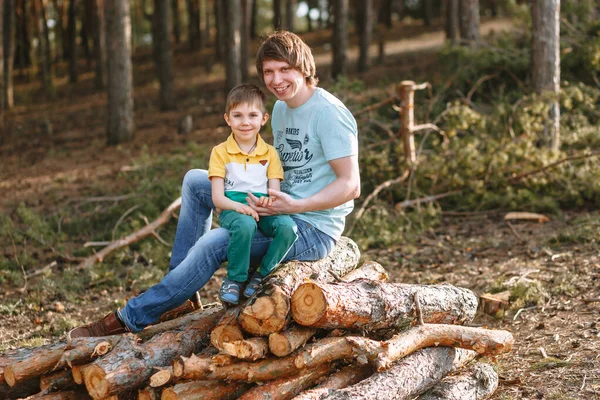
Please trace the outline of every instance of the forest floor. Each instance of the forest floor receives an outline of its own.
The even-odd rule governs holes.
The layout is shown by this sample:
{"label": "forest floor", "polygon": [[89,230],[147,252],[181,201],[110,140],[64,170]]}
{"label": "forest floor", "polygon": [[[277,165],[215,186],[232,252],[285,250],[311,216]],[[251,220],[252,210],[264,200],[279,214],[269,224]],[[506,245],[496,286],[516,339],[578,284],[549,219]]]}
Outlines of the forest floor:
{"label": "forest floor", "polygon": [[[475,324],[512,331],[517,339],[513,351],[494,360],[501,376],[500,387],[492,399],[600,399],[600,257],[597,245],[554,245],[553,238],[569,229],[577,214],[564,214],[545,223],[523,222],[507,225],[501,213],[445,214],[439,227],[430,230],[415,244],[398,243],[395,247],[364,252],[362,258],[376,260],[389,271],[393,282],[418,283],[448,283],[469,288],[478,294],[505,282],[537,288],[535,299],[509,310],[499,319],[480,314]],[[51,212],[69,199],[90,197],[92,188],[104,187],[106,195],[121,193],[126,189],[119,173],[143,152],[154,157],[173,151],[191,140],[211,147],[226,136],[221,110],[224,102],[222,68],[216,65],[208,73],[205,66],[211,55],[189,53],[183,50],[176,52],[178,110],[159,113],[155,102],[157,85],[153,77],[150,52],[139,51],[134,62],[136,142],[112,148],[106,148],[104,134],[105,94],[94,91],[92,71],[83,64],[79,83],[70,86],[64,73],[56,81],[56,96],[50,99],[37,90],[37,81],[17,85],[17,107],[7,115],[5,130],[0,137],[0,212],[10,215],[21,201],[39,212]],[[96,319],[136,293],[128,285],[107,289],[92,286],[60,303],[48,298],[36,304],[23,304],[19,288],[2,285],[0,293],[0,339],[3,349],[30,344],[33,337],[43,337],[42,343],[58,340],[54,327],[65,319],[72,325]],[[427,79],[428,74],[435,74],[435,49],[443,44],[443,35],[438,26],[427,28],[415,25],[390,34],[385,63],[373,66],[366,75],[351,75],[372,84],[384,77],[391,83],[406,79]],[[306,39],[314,46],[322,77],[326,75],[328,54],[318,44],[324,39],[316,34]],[[223,270],[201,292],[204,302],[214,302]],[[178,120],[187,113],[194,118],[194,130],[186,136],[177,135]],[[495,20],[482,23],[482,30],[499,32],[512,26],[508,20]],[[16,249],[9,243],[1,249],[6,258],[13,257]],[[39,259],[41,266],[52,259],[52,252]]]}

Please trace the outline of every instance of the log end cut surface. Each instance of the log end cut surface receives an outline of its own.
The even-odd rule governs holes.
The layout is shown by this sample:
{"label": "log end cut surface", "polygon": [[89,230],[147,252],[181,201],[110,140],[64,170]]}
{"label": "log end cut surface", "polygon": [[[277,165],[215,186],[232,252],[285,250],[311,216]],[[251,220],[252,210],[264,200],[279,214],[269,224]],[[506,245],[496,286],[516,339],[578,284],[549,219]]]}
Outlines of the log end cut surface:
{"label": "log end cut surface", "polygon": [[95,399],[102,399],[106,397],[108,393],[109,388],[108,381],[105,379],[106,375],[105,371],[101,368],[95,365],[89,365],[84,371],[84,380],[86,388],[91,396]]}
{"label": "log end cut surface", "polygon": [[302,325],[310,326],[320,320],[327,308],[326,299],[321,288],[317,285],[313,283],[306,283],[299,286],[292,296],[292,315],[295,321]]}

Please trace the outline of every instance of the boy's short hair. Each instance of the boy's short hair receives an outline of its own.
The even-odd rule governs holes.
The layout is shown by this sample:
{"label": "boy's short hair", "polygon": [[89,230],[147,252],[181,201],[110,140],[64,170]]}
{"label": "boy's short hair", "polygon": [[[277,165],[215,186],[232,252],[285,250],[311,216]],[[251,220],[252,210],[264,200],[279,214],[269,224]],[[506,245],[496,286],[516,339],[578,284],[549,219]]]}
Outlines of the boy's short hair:
{"label": "boy's short hair", "polygon": [[244,103],[255,105],[260,109],[263,114],[266,114],[266,96],[260,88],[252,84],[240,84],[231,89],[227,97],[225,109],[225,113],[228,114],[231,110]]}
{"label": "boy's short hair", "polygon": [[268,36],[261,45],[258,51],[256,61],[256,67],[259,78],[264,84],[263,69],[263,62],[268,60],[283,61],[287,62],[290,66],[296,69],[306,76],[306,80],[307,86],[316,86],[318,82],[315,63],[310,47],[297,35],[289,31],[281,30],[273,33]]}

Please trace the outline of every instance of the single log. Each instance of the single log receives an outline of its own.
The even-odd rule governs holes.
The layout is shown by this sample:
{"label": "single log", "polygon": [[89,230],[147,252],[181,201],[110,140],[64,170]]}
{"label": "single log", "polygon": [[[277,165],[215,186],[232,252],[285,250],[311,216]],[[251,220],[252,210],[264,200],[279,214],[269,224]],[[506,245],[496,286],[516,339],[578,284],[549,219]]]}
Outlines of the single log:
{"label": "single log", "polygon": [[356,280],[352,282],[329,284],[325,283],[309,282],[300,285],[292,297],[292,315],[295,321],[302,325],[320,328],[356,328],[371,330],[386,328],[405,329],[415,322],[416,308],[414,300],[415,294],[419,294],[421,313],[425,322],[453,324],[461,324],[474,318],[477,308],[477,297],[468,289],[458,288],[448,284],[438,285],[418,285],[391,283],[384,283],[368,280]]}
{"label": "single log", "polygon": [[302,391],[314,385],[316,381],[330,372],[332,367],[324,364],[314,369],[301,371],[297,376],[277,379],[251,389],[238,398],[241,400],[261,400],[265,399],[274,400],[285,400],[290,399]]}
{"label": "single log", "polygon": [[459,347],[465,349],[474,350],[481,355],[498,355],[510,351],[514,342],[514,336],[508,331],[450,325],[430,324],[425,324],[410,329],[395,336],[389,340],[381,342],[364,337],[354,336],[327,338],[306,347],[297,353],[294,362],[297,368],[310,368],[336,360],[354,358],[364,361],[370,361],[380,371],[390,367],[392,363],[422,348],[433,346]]}
{"label": "single log", "polygon": [[246,391],[249,385],[241,382],[207,381],[190,381],[192,382],[181,383],[162,391],[162,400],[196,400],[200,399],[221,400],[231,400],[237,398]]}
{"label": "single log", "polygon": [[77,385],[73,378],[71,370],[60,370],[40,377],[40,390],[49,392],[58,391],[72,388],[77,386]]}
{"label": "single log", "polygon": [[279,357],[283,357],[288,355],[305,344],[317,331],[317,329],[301,326],[293,323],[289,328],[281,332],[270,334],[268,340],[269,350],[275,355]]}
{"label": "single log", "polygon": [[30,396],[27,400],[84,400],[91,399],[88,394],[84,391],[78,390],[70,390],[66,391],[62,391],[39,395]]}
{"label": "single log", "polygon": [[215,309],[210,312],[203,312],[203,318],[196,321],[180,331],[169,331],[155,336],[148,341],[139,345],[132,335],[126,335],[119,342],[115,350],[104,357],[93,362],[84,372],[84,380],[87,390],[93,398],[98,399],[121,393],[127,390],[136,388],[152,375],[154,367],[166,366],[171,363],[174,358],[182,355],[186,356],[195,351],[198,344],[208,340],[209,334],[222,314],[220,310]]}
{"label": "single log", "polygon": [[88,338],[89,337],[83,337],[72,339],[68,344],[56,365],[55,364],[54,370],[62,369],[67,366],[71,367],[78,364],[86,364],[98,357],[107,354],[118,342],[121,338],[121,335],[112,335],[112,336]]}
{"label": "single log", "polygon": [[222,351],[224,350],[223,343],[230,342],[239,341],[244,339],[242,332],[237,323],[237,318],[242,308],[241,306],[238,306],[227,309],[222,316],[211,333],[210,340],[211,338],[211,344],[216,348]]}
{"label": "single log", "polygon": [[24,398],[32,395],[39,392],[39,377],[35,377],[26,381],[19,382],[18,384],[11,388],[7,383],[0,383],[0,399],[13,399]]}
{"label": "single log", "polygon": [[155,388],[166,385],[173,382],[173,370],[172,365],[164,368],[153,374],[150,378],[149,386],[152,388]]}
{"label": "single log", "polygon": [[14,386],[19,382],[31,379],[51,371],[60,359],[66,345],[65,341],[47,346],[43,346],[33,349],[24,357],[20,360],[8,363],[4,369],[4,378],[10,387]]}
{"label": "single log", "polygon": [[137,399],[140,400],[160,400],[161,398],[161,389],[152,387],[146,387],[146,388],[138,390],[138,395]]}
{"label": "single log", "polygon": [[477,363],[466,371],[456,375],[445,378],[425,393],[418,398],[418,400],[483,400],[488,398],[494,393],[498,386],[498,375],[492,366],[482,363]]}
{"label": "single log", "polygon": [[368,261],[356,269],[351,271],[347,274],[343,276],[343,281],[349,282],[354,280],[361,279],[368,279],[383,282],[387,282],[389,278],[387,271],[378,263],[374,261]]}
{"label": "single log", "polygon": [[294,261],[286,263],[270,274],[263,282],[257,293],[246,302],[242,311],[237,320],[243,330],[257,336],[267,336],[272,333],[281,331],[286,325],[290,308],[290,298],[293,291],[307,278],[320,282],[331,282],[335,276],[343,276],[356,267],[360,254],[357,245],[350,239],[342,237],[337,243],[334,249],[329,256],[321,260],[313,262],[304,262]]}
{"label": "single log", "polygon": [[269,353],[269,348],[268,339],[263,337],[256,337],[232,342],[223,342],[223,349],[224,353],[243,360],[254,361],[265,358]]}
{"label": "single log", "polygon": [[323,399],[332,400],[393,400],[406,400],[415,398],[433,386],[447,374],[451,371],[458,368],[474,358],[477,353],[467,350],[444,347],[425,348],[401,360],[391,368],[385,371],[376,373],[356,384],[346,388],[338,390],[328,395]]}
{"label": "single log", "polygon": [[342,368],[337,372],[331,375],[324,381],[319,384],[312,389],[304,391],[297,396],[292,399],[294,400],[319,400],[335,390],[344,388],[353,385],[370,376],[373,372],[372,366],[367,365],[349,365]]}

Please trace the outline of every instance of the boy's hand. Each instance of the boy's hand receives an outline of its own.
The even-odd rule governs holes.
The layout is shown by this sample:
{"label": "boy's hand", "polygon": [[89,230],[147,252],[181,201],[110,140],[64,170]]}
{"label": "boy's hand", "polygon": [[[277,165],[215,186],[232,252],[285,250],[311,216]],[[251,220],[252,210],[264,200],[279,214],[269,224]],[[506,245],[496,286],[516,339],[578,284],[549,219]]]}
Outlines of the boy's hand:
{"label": "boy's hand", "polygon": [[250,207],[251,207],[260,215],[264,216],[286,214],[295,214],[301,212],[298,199],[296,200],[287,194],[273,189],[269,189],[268,194],[272,200],[269,205],[261,206],[261,200],[266,198],[259,199],[251,193],[248,193],[248,197],[246,199]]}
{"label": "boy's hand", "polygon": [[275,197],[260,197],[257,203],[258,206],[263,207],[271,207],[271,206],[276,199]]}
{"label": "boy's hand", "polygon": [[257,212],[249,206],[242,204],[240,204],[240,205],[235,211],[241,214],[244,214],[253,217],[258,223],[259,217],[259,216]]}

